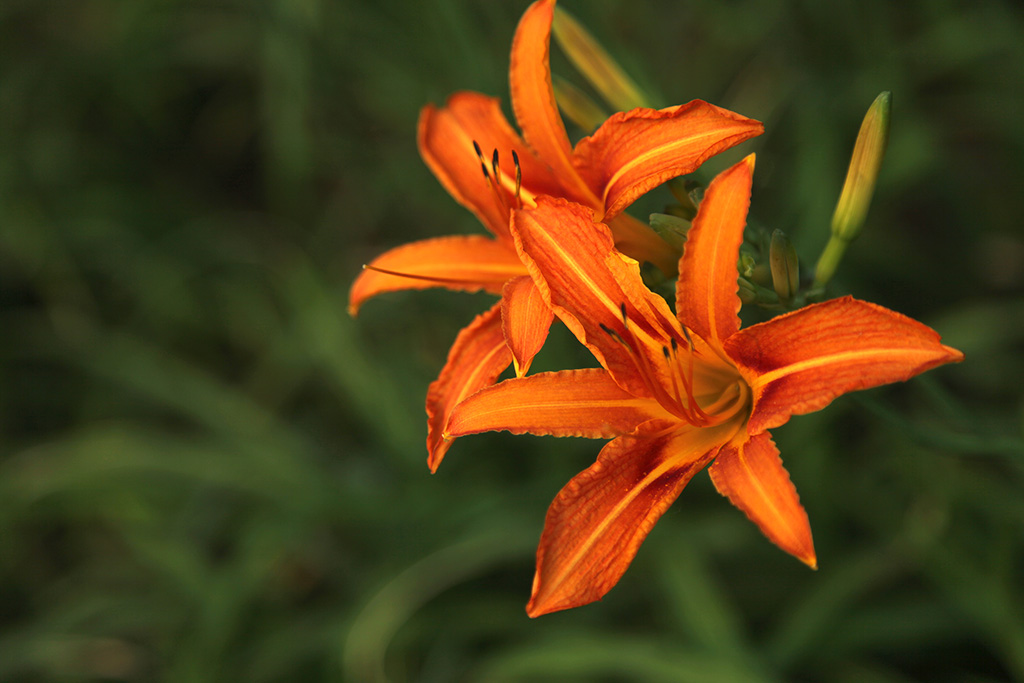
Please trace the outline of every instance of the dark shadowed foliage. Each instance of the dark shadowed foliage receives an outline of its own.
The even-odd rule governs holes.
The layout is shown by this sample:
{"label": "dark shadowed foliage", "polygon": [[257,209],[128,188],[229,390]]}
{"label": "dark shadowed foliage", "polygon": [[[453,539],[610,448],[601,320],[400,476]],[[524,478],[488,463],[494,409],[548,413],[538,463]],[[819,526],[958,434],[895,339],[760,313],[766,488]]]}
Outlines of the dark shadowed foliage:
{"label": "dark shadowed foliage", "polygon": [[[831,289],[891,307],[933,326],[968,359],[902,385],[849,396],[774,433],[813,525],[820,569],[814,573],[770,544],[699,475],[651,535],[624,580],[600,603],[530,621],[524,613],[545,507],[566,480],[594,460],[600,443],[493,434],[460,439],[433,477],[426,471],[424,395],[457,331],[492,300],[487,296],[429,292],[381,295],[352,320],[346,313],[347,289],[363,263],[390,246],[429,236],[480,231],[477,221],[446,194],[417,156],[414,130],[419,107],[463,88],[507,97],[506,62],[515,22],[528,3],[463,0],[4,0],[0,19],[0,681],[666,681],[788,681],[868,682],[1024,680],[1024,129],[1024,14],[1016,2],[931,0],[838,2],[566,0],[562,1],[665,106],[700,97],[766,122],[766,134],[713,161],[701,179],[756,150],[753,221],[786,231],[808,265],[823,246],[860,118],[879,91],[893,91],[891,144],[864,234],[848,251]],[[533,366],[540,371],[593,363],[561,327]],[[637,212],[658,210],[671,196],[658,189]],[[555,71],[582,84],[565,59],[554,54]]]}

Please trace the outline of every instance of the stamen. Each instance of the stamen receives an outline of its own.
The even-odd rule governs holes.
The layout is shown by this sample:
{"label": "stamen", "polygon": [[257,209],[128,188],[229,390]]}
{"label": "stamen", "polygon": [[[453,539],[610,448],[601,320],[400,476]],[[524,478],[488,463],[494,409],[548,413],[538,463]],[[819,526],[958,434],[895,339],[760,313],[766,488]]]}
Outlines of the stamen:
{"label": "stamen", "polygon": [[632,352],[631,348],[619,334],[615,331],[602,323],[599,323],[600,328],[607,334],[619,343],[625,347]]}
{"label": "stamen", "polygon": [[677,347],[673,338],[672,350],[671,354],[667,346],[662,346],[662,350],[672,383],[673,397],[683,413],[687,421],[694,423],[692,411],[689,410],[683,397],[683,392],[680,387],[682,379],[678,370],[678,364],[674,353]]}
{"label": "stamen", "polygon": [[494,150],[491,160],[491,170],[489,171],[487,167],[487,161],[483,155],[482,150],[478,142],[474,139],[473,144],[474,150],[480,162],[483,174],[488,185],[491,190],[498,207],[504,211],[510,211],[511,208],[501,185],[501,180],[498,149]]}
{"label": "stamen", "polygon": [[363,270],[370,270],[393,276],[431,282],[464,284],[466,283],[475,282],[475,280],[462,279],[458,278],[449,278],[421,275],[390,270],[367,264],[363,264]]}
{"label": "stamen", "polygon": [[[685,338],[689,346],[691,351],[693,350],[693,344],[692,339],[688,330],[685,326],[682,326],[682,331]],[[675,341],[673,338],[673,344]]]}
{"label": "stamen", "polygon": [[701,409],[693,393],[694,362],[695,350],[692,339],[688,330],[685,326],[682,326],[682,331],[688,345],[687,374],[686,378],[681,378],[687,395],[688,402],[695,417],[699,423],[706,423],[710,421],[709,415]]}
{"label": "stamen", "polygon": [[[625,337],[621,337],[602,324],[601,327],[619,339],[629,352],[635,366],[643,381],[650,389],[656,400],[670,412],[687,421],[692,422],[690,413],[685,408],[677,390],[675,396],[670,395],[666,390],[659,374],[654,366],[644,353],[640,352],[641,347],[629,324],[625,302],[620,302],[620,312],[624,327]],[[667,348],[663,348],[663,352],[667,353]]]}
{"label": "stamen", "polygon": [[473,146],[481,165],[482,172],[489,185],[490,185],[491,178],[486,165],[486,162],[483,156],[482,151],[477,141],[473,139]]}
{"label": "stamen", "polygon": [[[672,335],[668,344],[660,347],[667,367],[661,368],[642,351],[637,336],[630,325],[625,302],[620,305],[620,313],[624,328],[622,335],[603,323],[599,323],[600,329],[625,348],[642,380],[650,390],[653,397],[667,410],[680,419],[696,427],[715,426],[733,418],[746,404],[749,391],[745,383],[739,382],[725,389],[705,410],[699,404],[694,391],[695,360],[696,350],[688,328],[682,327],[682,334],[685,340],[687,357],[684,362],[680,357],[681,343]],[[664,382],[665,373],[671,383],[671,387],[666,386]]]}
{"label": "stamen", "polygon": [[522,203],[520,195],[522,180],[522,171],[518,156],[515,150],[513,148],[512,155],[516,173],[516,177],[514,197],[515,197],[517,204],[517,208],[522,209]]}

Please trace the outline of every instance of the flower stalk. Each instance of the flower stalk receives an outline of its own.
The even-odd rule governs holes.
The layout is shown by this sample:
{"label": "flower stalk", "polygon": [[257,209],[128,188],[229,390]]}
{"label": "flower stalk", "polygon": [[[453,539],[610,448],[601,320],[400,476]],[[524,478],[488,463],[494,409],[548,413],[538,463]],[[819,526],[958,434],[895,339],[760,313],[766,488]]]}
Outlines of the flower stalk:
{"label": "flower stalk", "polygon": [[865,115],[855,144],[844,185],[832,218],[830,239],[818,260],[815,272],[815,286],[823,288],[832,278],[848,246],[861,232],[876,184],[881,165],[887,146],[891,115],[891,92],[885,91],[878,95]]}

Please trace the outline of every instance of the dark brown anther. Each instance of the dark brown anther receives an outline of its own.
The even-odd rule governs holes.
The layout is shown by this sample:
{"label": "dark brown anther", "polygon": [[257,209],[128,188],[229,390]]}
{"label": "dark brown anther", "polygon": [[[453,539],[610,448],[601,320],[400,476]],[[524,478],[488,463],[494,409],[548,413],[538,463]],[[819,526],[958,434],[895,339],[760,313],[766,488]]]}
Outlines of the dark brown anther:
{"label": "dark brown anther", "polygon": [[599,323],[599,325],[602,330],[616,341],[626,347],[628,350],[629,346],[618,333],[602,323]]}
{"label": "dark brown anther", "polygon": [[499,158],[499,153],[497,149],[494,149],[492,156],[491,163],[491,168],[494,174],[494,176],[500,183]]}
{"label": "dark brown anther", "polygon": [[519,202],[522,177],[522,172],[519,158],[515,150],[512,150],[512,155],[516,173],[516,180],[514,196]]}
{"label": "dark brown anther", "polygon": [[622,320],[624,324],[628,330],[628,321],[626,309],[626,305],[623,301],[620,304],[620,311]]}
{"label": "dark brown anther", "polygon": [[490,181],[490,175],[484,158],[480,147],[476,140],[473,140],[473,146],[475,151],[481,164],[482,172],[486,180]]}

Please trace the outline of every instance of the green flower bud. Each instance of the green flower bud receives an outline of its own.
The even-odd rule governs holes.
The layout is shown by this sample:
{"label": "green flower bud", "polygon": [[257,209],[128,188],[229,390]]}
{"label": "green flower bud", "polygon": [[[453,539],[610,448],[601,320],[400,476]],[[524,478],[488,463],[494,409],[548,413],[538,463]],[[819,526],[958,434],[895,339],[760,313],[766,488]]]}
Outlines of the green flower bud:
{"label": "green flower bud", "polygon": [[799,290],[799,265],[796,250],[783,232],[776,229],[772,234],[770,243],[769,260],[773,287],[779,298],[785,301],[796,295]]}
{"label": "green flower bud", "polygon": [[682,177],[677,177],[668,181],[667,186],[670,191],[682,210],[680,215],[686,215],[690,218],[695,217],[698,207],[694,194],[699,187],[699,185],[696,181]]}
{"label": "green flower bud", "polygon": [[557,104],[565,116],[587,133],[591,133],[603,123],[609,116],[597,103],[584,92],[564,79],[554,75],[552,84]]}
{"label": "green flower bud", "polygon": [[872,104],[864,118],[854,148],[844,185],[832,219],[831,230],[833,235],[850,243],[860,232],[869,207],[887,145],[890,124],[891,102],[891,93],[887,91],[880,94]]}
{"label": "green flower bud", "polygon": [[652,229],[667,243],[681,253],[686,240],[686,234],[690,227],[690,222],[676,216],[658,213],[652,213],[649,217],[649,222]]}
{"label": "green flower bud", "polygon": [[649,100],[637,85],[589,33],[570,14],[556,6],[552,27],[553,36],[572,63],[609,104],[618,111],[627,111],[635,108],[650,106]]}

